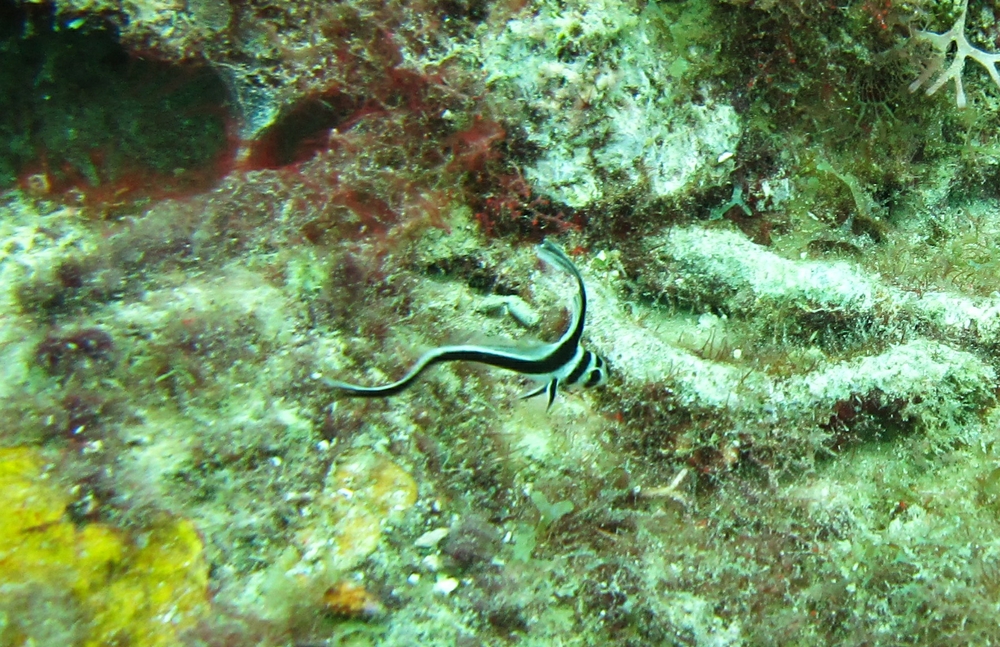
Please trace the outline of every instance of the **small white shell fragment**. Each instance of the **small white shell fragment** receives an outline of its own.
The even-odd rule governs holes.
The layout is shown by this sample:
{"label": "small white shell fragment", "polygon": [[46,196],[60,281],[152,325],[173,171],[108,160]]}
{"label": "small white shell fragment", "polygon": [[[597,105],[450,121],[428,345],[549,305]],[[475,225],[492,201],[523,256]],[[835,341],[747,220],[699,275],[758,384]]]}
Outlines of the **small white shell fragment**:
{"label": "small white shell fragment", "polygon": [[425,556],[421,562],[425,569],[430,572],[437,572],[441,567],[441,557],[437,554],[431,554],[426,556]]}
{"label": "small white shell fragment", "polygon": [[717,159],[717,164],[721,164],[725,162],[734,157],[734,153],[730,151],[726,151],[719,155]]}
{"label": "small white shell fragment", "polygon": [[522,299],[516,296],[509,296],[507,299],[507,308],[508,312],[512,318],[524,327],[531,328],[537,326],[540,320],[540,316]]}
{"label": "small white shell fragment", "polygon": [[[82,454],[93,454],[100,453],[103,449],[103,442],[100,440],[95,440],[85,443],[85,444],[82,450]],[[82,428],[77,431],[82,431]]]}
{"label": "small white shell fragment", "polygon": [[532,328],[538,325],[540,317],[524,300],[517,296],[512,295],[506,296],[492,295],[481,300],[475,309],[479,312],[493,313],[504,313],[510,316],[520,325],[527,328]]}
{"label": "small white shell fragment", "polygon": [[504,312],[507,306],[506,301],[506,297],[498,295],[489,295],[479,301],[475,308],[477,312],[492,314],[499,314]]}
{"label": "small white shell fragment", "polygon": [[435,546],[444,538],[448,535],[449,529],[445,527],[441,527],[426,532],[424,533],[414,541],[414,546],[421,548],[431,548]]}
{"label": "small white shell fragment", "polygon": [[433,592],[442,595],[448,595],[458,588],[459,584],[457,579],[450,577],[442,578],[437,580],[433,588]]}

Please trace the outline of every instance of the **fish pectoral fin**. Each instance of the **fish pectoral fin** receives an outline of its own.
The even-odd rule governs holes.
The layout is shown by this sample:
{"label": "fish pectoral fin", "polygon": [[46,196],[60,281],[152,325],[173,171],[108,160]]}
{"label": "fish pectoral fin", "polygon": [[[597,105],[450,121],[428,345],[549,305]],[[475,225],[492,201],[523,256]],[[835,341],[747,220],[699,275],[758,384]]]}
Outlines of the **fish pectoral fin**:
{"label": "fish pectoral fin", "polygon": [[546,386],[548,394],[548,402],[546,408],[546,412],[550,409],[556,397],[558,390],[558,384],[559,382],[557,378],[553,378]]}
{"label": "fish pectoral fin", "polygon": [[558,386],[559,382],[558,378],[552,378],[551,380],[519,396],[520,399],[527,399],[546,393],[548,397],[548,401],[546,407],[546,412],[550,409],[555,399],[558,392]]}
{"label": "fish pectoral fin", "polygon": [[549,383],[545,383],[540,386],[524,393],[518,396],[520,400],[521,399],[528,399],[539,395],[546,391],[549,387]]}

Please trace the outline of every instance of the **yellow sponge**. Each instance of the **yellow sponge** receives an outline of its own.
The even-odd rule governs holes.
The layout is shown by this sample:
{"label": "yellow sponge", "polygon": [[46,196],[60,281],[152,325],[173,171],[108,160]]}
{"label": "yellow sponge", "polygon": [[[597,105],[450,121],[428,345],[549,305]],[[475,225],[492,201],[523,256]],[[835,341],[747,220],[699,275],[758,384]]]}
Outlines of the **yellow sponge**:
{"label": "yellow sponge", "polygon": [[[167,518],[129,542],[120,531],[104,524],[92,523],[79,528],[64,517],[69,496],[45,476],[44,462],[38,452],[29,448],[0,449],[0,539],[0,589],[47,592],[67,606],[62,616],[77,618],[86,625],[72,632],[81,645],[92,646],[114,644],[154,646],[177,644],[179,633],[194,626],[207,611],[207,567],[203,555],[203,543],[190,521]],[[30,642],[32,627],[25,626],[3,636],[3,641]]]}

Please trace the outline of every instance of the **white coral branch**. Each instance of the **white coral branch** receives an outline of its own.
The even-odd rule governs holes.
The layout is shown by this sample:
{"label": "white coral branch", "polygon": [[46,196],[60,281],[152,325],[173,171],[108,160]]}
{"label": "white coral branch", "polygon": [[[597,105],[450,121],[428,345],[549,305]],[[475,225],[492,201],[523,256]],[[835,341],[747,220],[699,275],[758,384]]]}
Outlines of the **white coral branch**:
{"label": "white coral branch", "polygon": [[958,19],[947,32],[939,33],[919,30],[914,33],[914,39],[929,42],[937,52],[935,58],[909,87],[909,92],[914,92],[930,79],[935,73],[942,69],[947,61],[948,52],[953,42],[957,47],[950,65],[924,90],[927,95],[932,95],[951,78],[955,84],[957,105],[959,109],[966,107],[966,96],[963,88],[961,76],[967,58],[972,58],[986,69],[995,84],[1000,88],[1000,78],[996,66],[1000,61],[1000,54],[992,54],[971,46],[965,35],[965,27],[969,0],[964,0],[961,13]]}

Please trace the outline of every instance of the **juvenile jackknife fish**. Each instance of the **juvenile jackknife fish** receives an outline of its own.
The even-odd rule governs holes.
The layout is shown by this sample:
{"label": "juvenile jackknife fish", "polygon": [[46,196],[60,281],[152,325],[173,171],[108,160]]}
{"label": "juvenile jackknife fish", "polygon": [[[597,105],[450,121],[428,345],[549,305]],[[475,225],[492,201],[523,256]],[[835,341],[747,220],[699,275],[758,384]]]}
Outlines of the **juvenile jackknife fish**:
{"label": "juvenile jackknife fish", "polygon": [[583,279],[576,267],[559,247],[546,240],[537,249],[538,258],[569,273],[577,280],[578,292],[571,306],[571,321],[567,329],[557,341],[525,349],[513,349],[474,345],[454,345],[438,347],[425,353],[404,377],[395,382],[381,386],[367,387],[334,380],[326,380],[327,384],[350,396],[365,397],[384,397],[397,394],[412,385],[424,370],[435,364],[453,361],[472,361],[516,372],[542,382],[541,386],[521,396],[527,399],[547,392],[548,400],[547,408],[551,407],[560,387],[577,387],[590,388],[603,385],[607,380],[607,365],[600,356],[582,347],[581,342],[585,321],[587,300]]}

